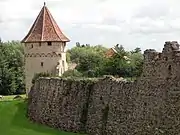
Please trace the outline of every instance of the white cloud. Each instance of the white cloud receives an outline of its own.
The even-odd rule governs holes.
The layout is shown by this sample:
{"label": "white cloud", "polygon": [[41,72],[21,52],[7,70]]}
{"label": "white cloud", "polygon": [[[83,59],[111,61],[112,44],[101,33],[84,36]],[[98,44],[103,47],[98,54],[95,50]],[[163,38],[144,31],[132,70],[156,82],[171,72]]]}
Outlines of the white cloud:
{"label": "white cloud", "polygon": [[[47,5],[55,19],[58,23],[60,27],[67,36],[71,38],[70,46],[74,45],[77,40],[82,43],[99,44],[103,44],[110,47],[114,44],[123,44],[127,49],[132,49],[138,46],[144,49],[149,47],[157,49],[162,48],[165,41],[168,40],[175,40],[179,41],[180,37],[180,11],[179,7],[180,1],[176,0],[47,0]],[[5,40],[20,40],[26,35],[28,31],[41,9],[43,5],[44,0],[37,0],[39,1],[31,0],[5,0],[1,0],[0,3],[0,36]]]}

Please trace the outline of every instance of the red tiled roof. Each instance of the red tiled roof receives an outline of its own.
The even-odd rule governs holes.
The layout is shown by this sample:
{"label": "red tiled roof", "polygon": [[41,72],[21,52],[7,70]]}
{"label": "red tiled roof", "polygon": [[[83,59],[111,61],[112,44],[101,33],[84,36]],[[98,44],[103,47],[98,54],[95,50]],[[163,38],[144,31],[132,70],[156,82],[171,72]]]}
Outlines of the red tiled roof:
{"label": "red tiled roof", "polygon": [[36,42],[51,41],[68,42],[70,41],[62,32],[58,26],[56,22],[48,9],[45,5],[44,5],[35,21],[31,28],[29,32],[26,36],[26,37],[21,41],[25,43],[28,42]]}

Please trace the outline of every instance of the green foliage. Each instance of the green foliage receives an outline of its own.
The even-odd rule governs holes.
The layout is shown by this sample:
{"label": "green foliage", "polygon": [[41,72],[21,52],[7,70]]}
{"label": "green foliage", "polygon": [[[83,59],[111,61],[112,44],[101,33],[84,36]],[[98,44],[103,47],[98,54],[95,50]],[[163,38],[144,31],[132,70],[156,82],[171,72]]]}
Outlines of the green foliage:
{"label": "green foliage", "polygon": [[[108,49],[99,45],[95,46],[85,45],[81,45],[77,42],[75,47],[69,50],[68,51],[68,55],[70,58],[70,62],[73,62],[77,64],[76,69],[78,71],[85,77],[100,77],[104,75],[112,75],[122,77],[139,77],[142,71],[143,60],[143,56],[141,52],[141,49],[137,47],[132,51],[129,52],[125,50],[123,46],[118,44],[114,47],[117,52],[114,56],[109,58],[105,57],[105,53]],[[72,74],[68,74],[69,76],[73,76]]]}
{"label": "green foliage", "polygon": [[[0,129],[0,135],[77,135],[79,134],[64,132],[62,132],[58,130],[53,129],[43,125],[33,123],[26,117],[27,113],[27,104],[23,101],[25,100],[12,100],[13,98],[12,96],[11,101],[0,101],[0,124],[1,122]],[[11,98],[9,97],[8,97],[9,99]]]}
{"label": "green foliage", "polygon": [[70,77],[68,76],[75,77],[82,77],[83,75],[83,74],[75,69],[73,70],[69,70],[65,72],[64,73],[62,76],[63,77]]}
{"label": "green foliage", "polygon": [[131,53],[130,57],[131,61],[130,60],[131,63],[130,64],[131,70],[132,68],[131,75],[131,76],[135,77],[139,77],[141,75],[143,68],[143,61],[144,59],[142,54],[140,53],[142,52],[139,52],[135,53]]}
{"label": "green foliage", "polygon": [[38,73],[35,73],[33,79],[32,80],[32,84],[34,84],[36,80],[40,78],[41,77],[51,77],[51,74],[49,73],[42,72]]}
{"label": "green foliage", "polygon": [[90,77],[94,77],[98,75],[96,75],[97,73],[97,71],[101,64],[103,64],[104,58],[103,56],[95,52],[91,51],[90,52],[86,52],[86,56],[85,54],[84,56],[80,58],[79,63],[77,67],[77,70],[81,72],[86,76]]}
{"label": "green foliage", "polygon": [[105,53],[107,50],[108,49],[100,45],[92,46],[88,45],[80,45],[77,42],[76,47],[75,47],[67,51],[70,55],[70,61],[75,63],[78,64],[76,68],[77,70],[83,74],[83,76],[88,77],[95,77],[99,76],[99,72],[101,65],[102,65],[105,58]]}
{"label": "green foliage", "polygon": [[21,94],[25,93],[24,72],[24,56],[23,47],[20,42],[16,41],[13,41],[9,42],[4,42],[6,43],[1,42],[0,45],[0,53],[1,51],[0,58],[0,95],[8,95],[17,94]]}
{"label": "green foliage", "polygon": [[89,54],[95,55],[93,54],[104,56],[104,55],[107,50],[108,49],[100,45],[94,46],[93,46],[85,45],[87,46],[83,45],[82,46],[78,46],[74,47],[66,52],[68,53],[66,54],[70,55],[70,61],[72,62],[79,63],[81,59],[87,55],[91,55]]}
{"label": "green foliage", "polygon": [[131,53],[141,53],[141,49],[139,47],[135,48],[132,52],[131,50]]}

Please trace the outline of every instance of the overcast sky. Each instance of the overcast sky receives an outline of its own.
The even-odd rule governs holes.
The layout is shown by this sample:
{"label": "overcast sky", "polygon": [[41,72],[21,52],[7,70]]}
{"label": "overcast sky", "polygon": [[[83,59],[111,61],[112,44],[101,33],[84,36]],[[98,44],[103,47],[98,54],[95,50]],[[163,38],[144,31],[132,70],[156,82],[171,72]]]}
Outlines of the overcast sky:
{"label": "overcast sky", "polygon": [[[135,47],[139,47],[143,49],[150,48],[154,48],[159,51],[161,51],[165,41],[180,41],[180,7],[179,9],[180,1],[178,0],[46,0],[46,4],[59,26],[62,30],[65,35],[70,38],[71,42],[67,44],[70,47],[74,46],[76,42],[80,42],[82,44],[102,44],[107,47],[111,47],[118,43],[123,45],[127,49],[134,49]],[[29,30],[41,9],[43,5],[44,0],[0,0],[0,36],[3,41],[12,40],[22,40]]]}

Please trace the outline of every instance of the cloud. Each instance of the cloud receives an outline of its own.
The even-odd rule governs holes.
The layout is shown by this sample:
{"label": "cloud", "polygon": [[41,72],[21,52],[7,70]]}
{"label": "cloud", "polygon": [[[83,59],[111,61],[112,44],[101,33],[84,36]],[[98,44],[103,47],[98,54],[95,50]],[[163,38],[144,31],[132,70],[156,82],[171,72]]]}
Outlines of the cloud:
{"label": "cloud", "polygon": [[170,11],[170,7],[167,1],[161,0],[156,0],[158,1],[153,0],[151,1],[150,1],[142,5],[143,6],[139,8],[135,13],[134,17],[141,18],[148,17],[154,19],[165,17],[169,15]]}
{"label": "cloud", "polygon": [[[98,44],[103,44],[108,47],[110,47],[117,43],[124,44],[125,48],[132,49],[138,46],[145,49],[150,47],[151,48],[162,48],[165,41],[168,40],[179,40],[180,30],[180,11],[179,7],[180,1],[176,0],[108,0],[47,0],[46,4],[57,22],[62,30],[71,40],[68,46],[72,47],[77,41],[81,43]],[[0,3],[0,35],[3,40],[21,40],[27,33],[37,16],[43,6],[44,0],[37,0],[39,1],[31,0],[15,0],[1,0]]]}

